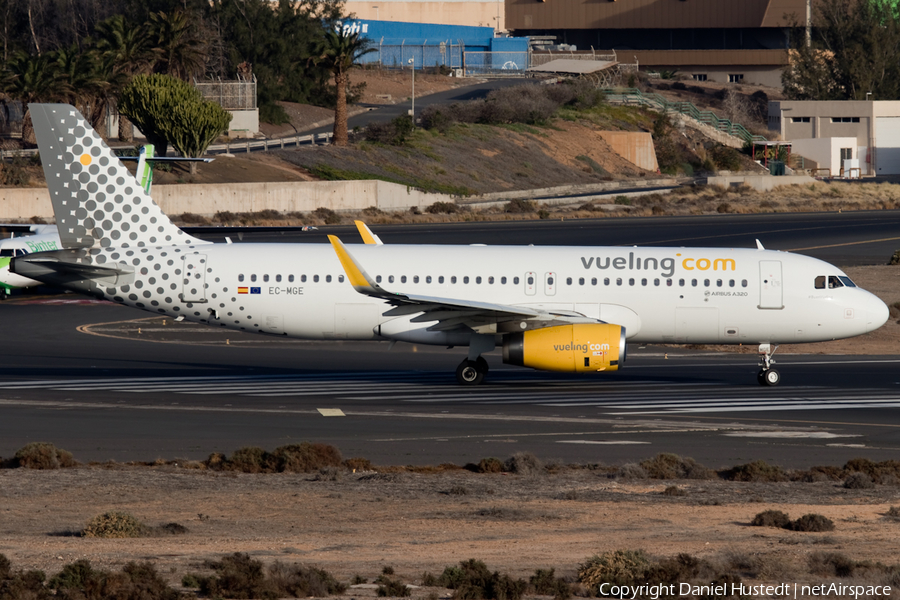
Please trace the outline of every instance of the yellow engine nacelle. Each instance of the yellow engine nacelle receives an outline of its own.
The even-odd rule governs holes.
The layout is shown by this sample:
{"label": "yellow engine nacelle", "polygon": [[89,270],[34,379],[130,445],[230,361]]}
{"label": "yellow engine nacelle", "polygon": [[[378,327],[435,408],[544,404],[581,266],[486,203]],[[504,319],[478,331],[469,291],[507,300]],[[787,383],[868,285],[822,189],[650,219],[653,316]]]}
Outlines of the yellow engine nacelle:
{"label": "yellow engine nacelle", "polygon": [[565,372],[614,371],[624,363],[626,356],[625,328],[611,324],[575,324],[550,327],[505,335],[503,343],[503,363],[529,367],[541,370]]}

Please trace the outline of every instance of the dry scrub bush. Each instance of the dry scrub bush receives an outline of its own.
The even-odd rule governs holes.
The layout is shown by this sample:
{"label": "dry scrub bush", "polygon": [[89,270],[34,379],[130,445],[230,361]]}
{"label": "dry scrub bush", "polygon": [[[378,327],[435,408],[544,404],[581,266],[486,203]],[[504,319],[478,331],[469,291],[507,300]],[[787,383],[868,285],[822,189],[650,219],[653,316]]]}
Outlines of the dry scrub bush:
{"label": "dry scrub bush", "polygon": [[460,562],[458,567],[446,567],[438,580],[438,584],[453,590],[453,598],[457,600],[519,600],[524,593],[527,586],[526,582],[520,579],[514,580],[506,574],[490,571],[484,562],[473,559]]}
{"label": "dry scrub bush", "polygon": [[502,466],[505,472],[528,476],[533,476],[543,473],[543,466],[540,460],[533,454],[529,452],[518,452],[507,459]]}
{"label": "dry scrub bush", "polygon": [[383,575],[378,578],[379,585],[376,591],[378,597],[407,597],[411,595],[410,589],[406,584],[399,580],[388,576]]}
{"label": "dry scrub bush", "polygon": [[794,531],[803,532],[823,532],[832,531],[835,529],[833,521],[819,514],[807,514],[790,523],[786,528]]}
{"label": "dry scrub bush", "polygon": [[889,518],[896,520],[900,519],[900,507],[896,506],[891,506],[885,514]]}
{"label": "dry scrub bush", "polygon": [[477,473],[498,473],[503,472],[504,466],[503,462],[493,456],[481,459],[477,464],[470,463],[465,466],[466,469]]}
{"label": "dry scrub bush", "polygon": [[97,516],[90,521],[82,532],[82,535],[86,537],[107,538],[130,538],[139,537],[145,534],[147,530],[146,526],[133,516],[127,513],[111,511]]}
{"label": "dry scrub bush", "polygon": [[871,476],[863,472],[853,472],[843,481],[843,487],[847,489],[870,489],[875,488],[875,484]]}
{"label": "dry scrub bush", "polygon": [[776,465],[770,465],[761,459],[753,462],[736,466],[730,469],[720,472],[720,476],[726,480],[752,482],[781,482],[790,480],[787,475],[781,467]]}
{"label": "dry scrub bush", "polygon": [[687,457],[683,458],[675,454],[667,453],[661,453],[656,456],[641,462],[640,465],[644,470],[649,478],[658,479],[713,479],[716,475],[715,471],[697,463],[694,459]]}
{"label": "dry scrub bush", "polygon": [[16,452],[14,459],[17,466],[25,468],[38,469],[55,469],[73,467],[77,465],[71,453],[65,450],[56,448],[53,444],[45,442],[31,442]]}
{"label": "dry scrub bush", "polygon": [[665,488],[661,493],[663,495],[673,497],[682,497],[687,495],[687,491],[683,489],[673,485]]}
{"label": "dry scrub bush", "polygon": [[618,478],[626,480],[647,479],[648,475],[645,469],[637,463],[629,463],[620,467],[617,471],[615,475]]}
{"label": "dry scrub bush", "polygon": [[[303,442],[279,447],[270,453],[259,447],[246,447],[236,450],[229,459],[219,453],[212,454],[205,462],[208,469],[215,470],[237,471],[247,473],[300,472],[315,472],[325,468],[341,467],[342,463],[340,451],[335,447],[327,444]],[[354,459],[359,461],[364,459]]]}
{"label": "dry scrub bush", "polygon": [[641,550],[615,550],[592,556],[579,566],[578,573],[578,581],[590,588],[594,595],[601,596],[599,589],[604,582],[614,585],[630,584],[637,580],[643,580],[651,565],[649,557]]}
{"label": "dry scrub bush", "polygon": [[760,526],[782,528],[786,528],[790,523],[790,517],[785,513],[778,510],[768,510],[757,514],[751,522],[751,526]]}

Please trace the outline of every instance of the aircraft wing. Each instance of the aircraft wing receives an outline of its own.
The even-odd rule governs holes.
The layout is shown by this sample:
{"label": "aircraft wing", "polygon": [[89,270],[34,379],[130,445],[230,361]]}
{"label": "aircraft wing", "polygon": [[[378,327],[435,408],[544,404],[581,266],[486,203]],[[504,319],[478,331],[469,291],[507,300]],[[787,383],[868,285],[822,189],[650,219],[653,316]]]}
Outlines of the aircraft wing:
{"label": "aircraft wing", "polygon": [[453,329],[462,326],[476,328],[491,322],[498,323],[538,318],[547,321],[584,322],[597,322],[578,313],[567,311],[542,312],[526,307],[458,299],[399,293],[387,290],[373,280],[364,269],[352,256],[339,239],[335,236],[329,235],[329,239],[344,269],[349,281],[356,291],[364,295],[382,299],[395,307],[385,312],[383,316],[400,316],[418,314],[410,322],[439,322],[428,328],[436,331]]}

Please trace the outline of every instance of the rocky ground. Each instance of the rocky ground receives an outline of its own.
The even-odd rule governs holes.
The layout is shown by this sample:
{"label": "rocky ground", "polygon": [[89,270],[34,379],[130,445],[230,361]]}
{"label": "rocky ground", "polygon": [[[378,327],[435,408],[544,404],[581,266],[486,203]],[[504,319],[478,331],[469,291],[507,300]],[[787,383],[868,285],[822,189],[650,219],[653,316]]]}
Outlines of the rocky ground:
{"label": "rocky ground", "polygon": [[[12,559],[15,568],[38,568],[52,574],[76,559],[87,558],[95,567],[118,568],[131,560],[150,560],[173,584],[188,572],[207,573],[202,561],[240,550],[262,561],[315,564],[347,581],[357,574],[371,581],[388,565],[406,582],[418,584],[424,571],[440,574],[444,567],[469,558],[484,560],[490,568],[526,578],[538,568],[555,568],[559,575],[574,577],[578,564],[594,554],[617,549],[642,549],[657,557],[687,553],[707,560],[745,563],[745,579],[768,581],[805,581],[820,579],[810,574],[808,564],[814,552],[840,553],[852,560],[895,562],[900,550],[900,523],[887,514],[900,500],[900,486],[883,484],[867,490],[846,490],[837,482],[801,483],[743,483],[714,480],[655,481],[613,479],[603,471],[564,469],[558,472],[477,474],[459,470],[430,473],[345,473],[327,477],[305,474],[243,474],[212,472],[175,465],[151,467],[102,465],[54,471],[0,470],[1,553]],[[186,534],[128,539],[95,539],[76,535],[92,517],[109,510],[128,512],[150,526],[176,522],[189,529]],[[834,532],[806,533],[749,525],[755,515],[767,509],[781,509],[793,519],[809,513],[823,514],[835,523]],[[351,589],[346,596],[366,596],[366,590]],[[672,485],[679,489],[677,497],[663,492]]]}

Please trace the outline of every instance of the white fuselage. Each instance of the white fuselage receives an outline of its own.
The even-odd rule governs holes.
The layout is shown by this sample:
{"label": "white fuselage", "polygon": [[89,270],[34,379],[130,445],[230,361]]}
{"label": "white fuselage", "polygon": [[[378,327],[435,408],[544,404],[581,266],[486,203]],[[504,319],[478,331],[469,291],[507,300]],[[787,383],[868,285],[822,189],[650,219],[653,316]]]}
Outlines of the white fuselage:
{"label": "white fuselage", "polygon": [[[838,268],[817,259],[789,253],[751,249],[587,247],[388,245],[356,245],[348,247],[357,261],[385,290],[397,293],[486,302],[570,313],[625,326],[629,342],[744,344],[812,342],[850,337],[871,331],[887,321],[887,308],[876,296],[853,285]],[[426,331],[434,322],[411,323],[413,316],[384,317],[390,307],[386,301],[357,293],[348,281],[331,245],[305,244],[199,244],[189,247],[110,249],[93,252],[96,263],[136,264],[134,282],[107,282],[100,288],[108,298],[146,310],[233,329],[311,339],[396,339],[421,343],[466,345],[467,334]]]}

